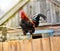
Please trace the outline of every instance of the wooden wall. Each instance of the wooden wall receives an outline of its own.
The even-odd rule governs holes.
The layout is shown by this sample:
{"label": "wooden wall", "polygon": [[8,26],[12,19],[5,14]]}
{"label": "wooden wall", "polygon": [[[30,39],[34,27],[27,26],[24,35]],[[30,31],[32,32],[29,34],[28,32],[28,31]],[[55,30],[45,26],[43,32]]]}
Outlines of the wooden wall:
{"label": "wooden wall", "polygon": [[0,42],[0,51],[60,51],[60,36],[58,37],[52,37],[48,38],[50,37],[46,38],[42,38],[34,39],[30,39],[28,40],[29,39],[21,40],[17,40],[13,41],[15,40],[12,41]]}
{"label": "wooden wall", "polygon": [[[55,23],[60,22],[60,18],[59,20],[60,16],[60,6],[59,8],[60,4],[60,3],[58,4],[57,0],[34,0],[28,4],[28,9],[29,7],[28,12],[29,17],[31,14],[32,16],[37,14],[40,13],[45,14],[43,15],[47,16],[47,22],[50,23]],[[30,14],[30,12],[31,12],[31,13]]]}
{"label": "wooden wall", "polygon": [[[26,13],[27,13],[28,17],[32,17],[37,14],[40,13],[45,14],[43,15],[47,16],[47,23],[55,23],[53,24],[58,23],[60,24],[60,3],[55,1],[58,1],[56,0],[34,0],[30,2],[25,6],[23,7],[25,8],[23,8]],[[21,26],[19,26],[20,20],[19,12],[16,13],[16,14],[12,16],[14,18],[12,18],[7,22],[3,25],[7,27],[11,27],[16,28]],[[51,2],[54,1],[56,2]],[[57,3],[57,4],[56,5],[56,3]]]}

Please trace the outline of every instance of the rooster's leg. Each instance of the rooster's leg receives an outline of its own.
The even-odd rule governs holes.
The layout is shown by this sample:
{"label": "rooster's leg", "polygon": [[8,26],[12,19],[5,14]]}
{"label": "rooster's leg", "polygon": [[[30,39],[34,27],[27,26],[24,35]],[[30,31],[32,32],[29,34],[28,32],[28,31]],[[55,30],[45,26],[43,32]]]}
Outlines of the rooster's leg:
{"label": "rooster's leg", "polygon": [[26,33],[27,32],[23,31],[23,34],[26,35]]}

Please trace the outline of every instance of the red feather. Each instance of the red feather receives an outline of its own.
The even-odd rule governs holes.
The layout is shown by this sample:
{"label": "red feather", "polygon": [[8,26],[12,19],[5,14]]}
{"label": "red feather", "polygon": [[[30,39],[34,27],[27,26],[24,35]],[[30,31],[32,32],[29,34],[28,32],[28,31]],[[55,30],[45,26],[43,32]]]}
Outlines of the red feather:
{"label": "red feather", "polygon": [[21,19],[23,19],[27,21],[29,20],[29,19],[26,13],[22,10],[20,11],[21,15]]}

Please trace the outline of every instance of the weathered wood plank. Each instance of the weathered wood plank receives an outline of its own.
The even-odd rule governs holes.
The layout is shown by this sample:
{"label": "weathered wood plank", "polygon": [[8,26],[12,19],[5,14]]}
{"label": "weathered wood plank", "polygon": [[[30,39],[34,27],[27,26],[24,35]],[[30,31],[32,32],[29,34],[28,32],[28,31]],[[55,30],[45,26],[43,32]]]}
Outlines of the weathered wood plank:
{"label": "weathered wood plank", "polygon": [[21,40],[20,43],[21,47],[21,51],[32,51],[32,47],[31,40],[24,39],[26,40]]}
{"label": "weathered wood plank", "polygon": [[0,42],[0,51],[2,51],[2,42]]}
{"label": "weathered wood plank", "polygon": [[60,51],[60,37],[52,37],[50,38],[51,40],[51,51]]}
{"label": "weathered wood plank", "polygon": [[42,44],[41,39],[33,39],[32,41],[32,45],[33,51],[42,51]]}
{"label": "weathered wood plank", "polygon": [[22,41],[21,39],[20,43],[21,47],[21,51],[25,51],[23,39]]}
{"label": "weathered wood plank", "polygon": [[32,45],[31,40],[26,40],[28,39],[24,40],[24,46],[26,51],[32,51]]}
{"label": "weathered wood plank", "polygon": [[43,51],[50,51],[51,50],[50,47],[50,42],[49,38],[42,38],[42,43]]}
{"label": "weathered wood plank", "polygon": [[2,46],[3,44],[2,51],[9,51],[9,49],[8,42],[1,42],[3,43]]}
{"label": "weathered wood plank", "polygon": [[10,41],[8,42],[9,46],[9,51],[17,51],[17,41]]}
{"label": "weathered wood plank", "polygon": [[21,45],[20,47],[20,41],[17,41],[17,51],[21,51],[21,47],[20,49]]}

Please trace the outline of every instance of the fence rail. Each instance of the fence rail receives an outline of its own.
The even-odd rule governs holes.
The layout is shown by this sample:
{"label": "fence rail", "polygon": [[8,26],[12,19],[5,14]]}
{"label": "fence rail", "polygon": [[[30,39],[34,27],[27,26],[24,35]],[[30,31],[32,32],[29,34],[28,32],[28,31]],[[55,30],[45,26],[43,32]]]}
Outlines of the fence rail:
{"label": "fence rail", "polygon": [[42,38],[35,39],[31,39],[27,40],[29,39],[21,40],[17,40],[13,41],[15,40],[12,41],[0,42],[0,51],[60,51],[60,43],[59,39],[60,41],[60,36],[58,37],[54,37]]}

